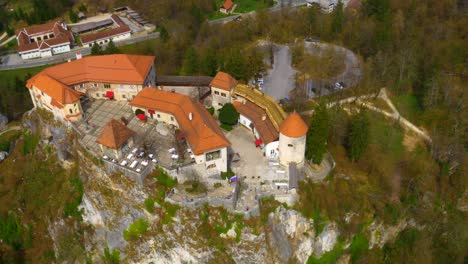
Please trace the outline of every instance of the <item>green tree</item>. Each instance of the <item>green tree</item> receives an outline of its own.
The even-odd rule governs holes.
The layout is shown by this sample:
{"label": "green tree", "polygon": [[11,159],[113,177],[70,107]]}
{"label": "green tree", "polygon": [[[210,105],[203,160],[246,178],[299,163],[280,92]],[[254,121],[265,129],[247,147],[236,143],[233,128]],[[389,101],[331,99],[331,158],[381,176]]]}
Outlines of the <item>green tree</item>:
{"label": "green tree", "polygon": [[211,76],[215,76],[217,69],[218,71],[218,64],[215,50],[211,48],[207,48],[209,49],[206,49],[200,63],[200,71],[204,74]]}
{"label": "green tree", "polygon": [[329,128],[329,119],[327,105],[323,102],[315,107],[314,112],[312,118],[310,122],[309,129],[307,134],[306,147],[306,156],[307,160],[311,160],[315,164],[320,164],[327,150],[327,143]]}
{"label": "green tree", "polygon": [[68,15],[71,22],[74,23],[78,22],[79,19],[77,14],[71,9],[68,11]]}
{"label": "green tree", "polygon": [[369,134],[369,127],[370,125],[369,118],[366,111],[361,108],[358,114],[353,117],[350,123],[350,126],[347,143],[347,149],[348,157],[353,161],[358,160],[364,153],[368,146],[370,139]]}
{"label": "green tree", "polygon": [[339,0],[337,5],[333,12],[332,18],[331,29],[331,34],[334,35],[335,35],[341,32],[343,27],[344,19],[343,4],[341,0]]}
{"label": "green tree", "polygon": [[105,54],[116,54],[120,53],[120,51],[115,45],[115,44],[111,38],[105,50]]}
{"label": "green tree", "polygon": [[164,42],[166,42],[169,38],[169,34],[167,30],[164,26],[161,26],[160,29],[160,39]]}
{"label": "green tree", "polygon": [[228,57],[224,67],[225,71],[231,74],[232,76],[238,80],[246,80],[246,62],[244,56],[241,54],[240,50],[236,50],[231,52],[230,56]]}
{"label": "green tree", "polygon": [[371,17],[375,17],[376,19],[383,22],[390,13],[390,1],[388,0],[365,0],[362,5],[362,11],[364,15]]}
{"label": "green tree", "polygon": [[85,3],[81,3],[78,7],[78,10],[81,12],[87,12],[87,7],[83,4]]}
{"label": "green tree", "polygon": [[238,122],[239,114],[235,108],[231,103],[226,103],[220,110],[219,115],[219,119],[221,123],[230,125],[234,125]]}
{"label": "green tree", "polygon": [[198,54],[195,48],[191,47],[189,48],[188,48],[185,54],[185,55],[181,72],[184,75],[192,75],[198,73],[199,69]]}
{"label": "green tree", "polygon": [[99,55],[103,54],[103,52],[101,46],[96,42],[95,41],[91,49],[91,55]]}

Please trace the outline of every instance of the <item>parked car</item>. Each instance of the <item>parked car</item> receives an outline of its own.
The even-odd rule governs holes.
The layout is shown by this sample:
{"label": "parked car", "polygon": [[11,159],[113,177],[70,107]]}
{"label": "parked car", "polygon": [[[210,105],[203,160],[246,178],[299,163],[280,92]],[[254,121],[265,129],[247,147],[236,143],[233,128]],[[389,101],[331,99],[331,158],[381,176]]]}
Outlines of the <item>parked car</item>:
{"label": "parked car", "polygon": [[336,90],[340,90],[344,88],[344,83],[342,82],[336,82],[334,85],[334,89]]}
{"label": "parked car", "polygon": [[242,21],[243,17],[242,19],[242,16],[238,15],[240,16],[238,16],[233,20],[236,21]]}
{"label": "parked car", "polygon": [[307,42],[309,42],[316,43],[320,41],[320,38],[316,37],[308,37],[304,40]]}

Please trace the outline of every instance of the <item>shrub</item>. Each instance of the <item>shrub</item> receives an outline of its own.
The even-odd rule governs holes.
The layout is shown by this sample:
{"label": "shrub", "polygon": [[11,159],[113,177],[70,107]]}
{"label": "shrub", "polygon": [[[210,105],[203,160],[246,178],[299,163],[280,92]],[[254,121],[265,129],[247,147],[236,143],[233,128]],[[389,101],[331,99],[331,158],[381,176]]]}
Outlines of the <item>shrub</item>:
{"label": "shrub", "polygon": [[214,115],[215,111],[214,107],[211,107],[206,110],[212,115]]}
{"label": "shrub", "polygon": [[158,168],[158,169],[156,172],[154,177],[155,177],[159,184],[160,184],[168,189],[170,189],[174,188],[177,184],[177,179],[174,179],[166,173],[167,172],[160,168]]}
{"label": "shrub", "polygon": [[360,256],[368,250],[368,241],[366,237],[361,233],[358,233],[353,239],[350,246],[351,260],[352,263],[357,263],[358,260]]}
{"label": "shrub", "polygon": [[102,257],[102,259],[103,263],[108,264],[118,264],[120,261],[120,252],[117,250],[113,249],[111,252],[107,245],[106,248],[104,250],[104,254]]}
{"label": "shrub", "polygon": [[145,114],[145,112],[144,111],[140,109],[136,109],[135,112],[135,114],[136,116],[140,114]]}
{"label": "shrub", "polygon": [[222,187],[222,184],[220,183],[215,183],[214,186],[214,188],[218,188]]}
{"label": "shrub", "polygon": [[231,168],[229,166],[226,172],[221,172],[220,176],[221,176],[222,179],[228,179],[235,175]]}
{"label": "shrub", "polygon": [[82,212],[83,211],[78,208],[82,200],[84,189],[83,185],[79,177],[75,177],[70,180],[70,184],[72,188],[73,192],[72,197],[70,202],[66,202],[64,206],[64,214],[67,218],[69,216],[74,218],[79,221],[83,220],[82,219]]}
{"label": "shrub", "polygon": [[131,224],[128,229],[127,229],[123,231],[123,236],[126,241],[136,240],[141,235],[147,231],[148,227],[148,223],[145,219],[141,218]]}
{"label": "shrub", "polygon": [[235,108],[231,103],[227,103],[220,109],[219,114],[219,118],[220,122],[224,124],[233,125],[237,124],[239,116],[239,114]]}
{"label": "shrub", "polygon": [[230,125],[226,124],[221,124],[220,126],[223,130],[228,131],[230,131],[234,128]]}
{"label": "shrub", "polygon": [[155,200],[149,197],[145,199],[144,204],[145,208],[149,213],[153,213],[154,212],[154,208]]}
{"label": "shrub", "polygon": [[197,180],[193,180],[195,181],[190,181],[186,183],[192,184],[191,185],[191,187],[187,188],[186,189],[187,192],[192,193],[205,193],[207,191],[207,187],[201,182]]}
{"label": "shrub", "polygon": [[26,133],[23,138],[24,138],[24,142],[22,150],[23,155],[26,155],[34,152],[39,142],[39,136],[35,135],[32,135],[28,133]]}

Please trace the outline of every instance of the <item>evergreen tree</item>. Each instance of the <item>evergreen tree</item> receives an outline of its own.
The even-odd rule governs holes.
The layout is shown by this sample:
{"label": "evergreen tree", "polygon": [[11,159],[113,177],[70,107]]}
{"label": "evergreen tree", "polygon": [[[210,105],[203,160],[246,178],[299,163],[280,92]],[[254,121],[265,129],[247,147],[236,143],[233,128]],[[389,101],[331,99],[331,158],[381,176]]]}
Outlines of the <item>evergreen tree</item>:
{"label": "evergreen tree", "polygon": [[120,51],[115,45],[115,44],[111,38],[106,48],[105,53],[106,54],[116,54],[120,53]]}
{"label": "evergreen tree", "polygon": [[329,121],[328,110],[326,104],[322,102],[317,106],[315,107],[314,112],[312,118],[310,122],[309,129],[307,134],[306,147],[306,156],[307,160],[311,160],[315,164],[320,164],[327,150],[327,143],[329,128]]}
{"label": "evergreen tree", "polygon": [[91,55],[99,55],[103,54],[103,52],[101,46],[96,42],[95,41],[91,49]]}
{"label": "evergreen tree", "polygon": [[163,42],[166,42],[169,38],[169,34],[167,30],[164,26],[161,26],[160,31],[160,37]]}
{"label": "evergreen tree", "polygon": [[216,56],[216,52],[213,48],[208,48],[205,52],[203,57],[201,61],[201,71],[202,73],[210,76],[214,76],[215,75],[218,68],[217,58]]}
{"label": "evergreen tree", "polygon": [[333,12],[332,19],[331,27],[331,31],[332,35],[334,35],[340,33],[342,30],[344,19],[343,4],[341,0],[339,0],[337,5]]}
{"label": "evergreen tree", "polygon": [[78,22],[79,19],[77,14],[74,12],[73,11],[71,8],[68,12],[68,16],[71,22],[74,23]]}
{"label": "evergreen tree", "polygon": [[230,125],[234,125],[238,122],[239,114],[235,108],[231,103],[227,103],[220,109],[219,114],[219,119],[221,123]]}
{"label": "evergreen tree", "polygon": [[224,67],[226,72],[230,73],[232,76],[238,80],[246,80],[246,64],[244,56],[243,56],[239,50],[232,51],[226,62],[225,67]]}
{"label": "evergreen tree", "polygon": [[364,153],[369,143],[369,128],[370,124],[369,119],[365,110],[361,108],[359,113],[353,117],[351,121],[347,144],[347,150],[349,158],[353,161],[358,160]]}
{"label": "evergreen tree", "polygon": [[192,47],[188,48],[185,54],[185,55],[182,68],[182,74],[185,75],[193,75],[199,72],[198,55],[196,50]]}

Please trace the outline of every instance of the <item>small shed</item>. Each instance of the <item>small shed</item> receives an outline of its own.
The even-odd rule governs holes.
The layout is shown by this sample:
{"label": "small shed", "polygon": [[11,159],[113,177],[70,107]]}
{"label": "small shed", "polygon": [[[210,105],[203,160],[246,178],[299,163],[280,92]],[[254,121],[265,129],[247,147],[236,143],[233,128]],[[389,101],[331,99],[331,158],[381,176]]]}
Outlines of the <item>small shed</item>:
{"label": "small shed", "polygon": [[231,14],[233,11],[235,7],[234,2],[231,0],[225,0],[223,4],[220,8],[220,12],[226,14]]}

